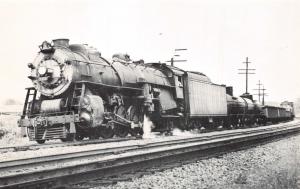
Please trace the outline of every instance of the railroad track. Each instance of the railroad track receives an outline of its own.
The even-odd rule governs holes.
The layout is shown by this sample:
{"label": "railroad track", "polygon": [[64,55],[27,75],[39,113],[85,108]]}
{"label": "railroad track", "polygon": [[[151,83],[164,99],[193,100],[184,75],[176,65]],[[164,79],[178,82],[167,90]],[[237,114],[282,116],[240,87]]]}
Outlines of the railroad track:
{"label": "railroad track", "polygon": [[43,149],[60,147],[77,146],[81,146],[93,144],[107,143],[114,142],[119,142],[139,139],[135,137],[124,137],[126,138],[122,138],[102,139],[87,140],[79,141],[61,142],[57,142],[42,144],[43,145],[39,144],[23,145],[4,147],[0,147],[0,155],[1,153],[12,152],[25,151],[30,150],[34,150]]}
{"label": "railroad track", "polygon": [[[43,144],[39,144],[21,145],[4,147],[0,147],[0,154],[8,152],[16,152],[21,151],[36,150],[43,149],[60,147],[77,146],[81,146],[93,144],[107,143],[114,142],[120,142],[132,140],[137,140],[141,138],[139,138],[128,136],[129,137],[122,138],[102,139],[86,140],[80,141],[60,142],[55,142]],[[242,129],[248,129],[246,128],[239,128]]]}
{"label": "railroad track", "polygon": [[7,187],[13,188],[18,187],[54,188],[90,179],[100,178],[109,175],[136,168],[134,165],[138,165],[150,161],[203,150],[231,145],[254,140],[265,138],[282,134],[286,134],[300,131],[300,123],[296,124],[290,124],[277,126],[256,128],[224,133],[219,133],[206,136],[193,136],[190,138],[179,139],[161,142],[152,142],[141,145],[131,145],[119,147],[94,150],[76,152],[65,154],[60,154],[53,156],[46,156],[10,161],[0,162],[0,188]]}

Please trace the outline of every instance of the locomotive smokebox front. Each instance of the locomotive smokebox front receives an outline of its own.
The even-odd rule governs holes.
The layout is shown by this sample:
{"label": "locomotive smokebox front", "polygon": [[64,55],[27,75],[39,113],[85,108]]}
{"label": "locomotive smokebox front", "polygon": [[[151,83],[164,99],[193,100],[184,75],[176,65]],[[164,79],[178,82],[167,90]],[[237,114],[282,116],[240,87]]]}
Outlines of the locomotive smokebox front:
{"label": "locomotive smokebox front", "polygon": [[50,97],[57,96],[61,94],[67,90],[72,81],[73,73],[73,68],[70,63],[72,60],[72,52],[68,49],[69,45],[69,39],[57,39],[53,41],[53,45],[49,44],[48,42],[44,42],[40,47],[40,51],[37,56],[33,63],[28,65],[31,70],[31,74],[29,77],[32,81],[36,89],[44,95]]}

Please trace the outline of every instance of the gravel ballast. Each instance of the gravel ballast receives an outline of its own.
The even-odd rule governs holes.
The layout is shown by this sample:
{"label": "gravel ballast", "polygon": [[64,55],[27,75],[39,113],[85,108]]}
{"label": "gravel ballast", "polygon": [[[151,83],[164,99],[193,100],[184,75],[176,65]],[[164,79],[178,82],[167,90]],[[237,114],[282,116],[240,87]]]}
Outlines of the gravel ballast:
{"label": "gravel ballast", "polygon": [[214,158],[206,159],[171,169],[165,170],[161,172],[157,172],[151,175],[145,175],[140,178],[135,178],[131,181],[127,181],[119,182],[115,185],[111,185],[103,187],[95,187],[98,188],[166,188],[164,189],[173,188],[254,188],[300,188],[300,135],[290,137],[277,141],[256,147],[241,151],[233,152]]}

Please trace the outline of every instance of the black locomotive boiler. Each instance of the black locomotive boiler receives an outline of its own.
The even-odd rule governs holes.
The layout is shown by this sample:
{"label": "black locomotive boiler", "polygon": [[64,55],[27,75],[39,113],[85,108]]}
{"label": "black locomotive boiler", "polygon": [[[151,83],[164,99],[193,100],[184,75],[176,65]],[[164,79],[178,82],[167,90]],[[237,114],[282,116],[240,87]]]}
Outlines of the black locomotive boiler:
{"label": "black locomotive boiler", "polygon": [[[133,62],[127,54],[115,54],[110,62],[102,57],[99,51],[87,45],[79,44],[69,44],[69,39],[57,39],[49,43],[45,41],[39,46],[40,50],[33,63],[27,64],[31,71],[30,78],[34,86],[27,89],[27,93],[21,118],[18,123],[20,127],[25,127],[30,140],[35,140],[39,143],[43,143],[47,140],[55,139],[68,140],[81,140],[85,138],[111,138],[115,135],[119,137],[124,137],[130,134],[134,136],[143,135],[144,119],[146,115],[154,124],[152,131],[171,132],[174,127],[185,129],[214,129],[218,127],[231,128],[254,124],[260,125],[273,120],[266,116],[266,110],[254,102],[250,94],[245,94],[240,97],[234,97],[232,93],[232,87],[215,84],[204,74],[197,72],[187,71],[162,63],[149,63],[145,64],[142,60]],[[285,116],[275,120],[280,121],[291,119],[294,115],[285,106]]]}

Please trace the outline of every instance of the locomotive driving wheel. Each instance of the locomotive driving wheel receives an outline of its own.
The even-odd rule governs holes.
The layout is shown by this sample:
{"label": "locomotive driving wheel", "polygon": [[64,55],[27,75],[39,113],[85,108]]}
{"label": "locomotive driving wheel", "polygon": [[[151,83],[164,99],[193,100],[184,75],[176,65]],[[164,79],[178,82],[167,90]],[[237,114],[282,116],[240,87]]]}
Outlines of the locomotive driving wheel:
{"label": "locomotive driving wheel", "polygon": [[108,126],[101,126],[99,129],[99,135],[103,138],[105,139],[112,138],[115,134],[113,127],[113,123],[112,122],[108,122],[107,125]]}
{"label": "locomotive driving wheel", "polygon": [[[127,136],[129,132],[130,128],[127,126],[119,124],[117,124],[115,128],[114,126],[114,131],[116,135],[117,136],[122,138]],[[121,105],[122,106],[119,106],[116,112],[116,114],[125,119],[126,119],[127,115],[127,113],[125,107]],[[121,122],[123,121],[119,119],[118,119],[117,120]]]}
{"label": "locomotive driving wheel", "polygon": [[39,144],[44,144],[45,142],[45,140],[37,140],[35,141]]}
{"label": "locomotive driving wheel", "polygon": [[114,129],[116,136],[123,138],[127,136],[129,132],[129,128],[126,126],[119,125],[114,128]]}
{"label": "locomotive driving wheel", "polygon": [[142,115],[140,115],[140,113],[137,108],[136,106],[130,106],[127,111],[127,113],[126,118],[131,121],[135,124],[137,124],[141,121],[142,123],[143,119]]}
{"label": "locomotive driving wheel", "polygon": [[114,136],[114,132],[112,128],[108,127],[103,127],[102,129],[101,127],[100,136],[105,139],[112,138]]}
{"label": "locomotive driving wheel", "polygon": [[[142,113],[138,109],[136,106],[130,106],[127,111],[126,118],[128,120],[132,121],[134,125],[141,125],[143,122],[144,118]],[[141,127],[135,127],[130,129],[130,133],[132,136],[143,135],[143,128]]]}

